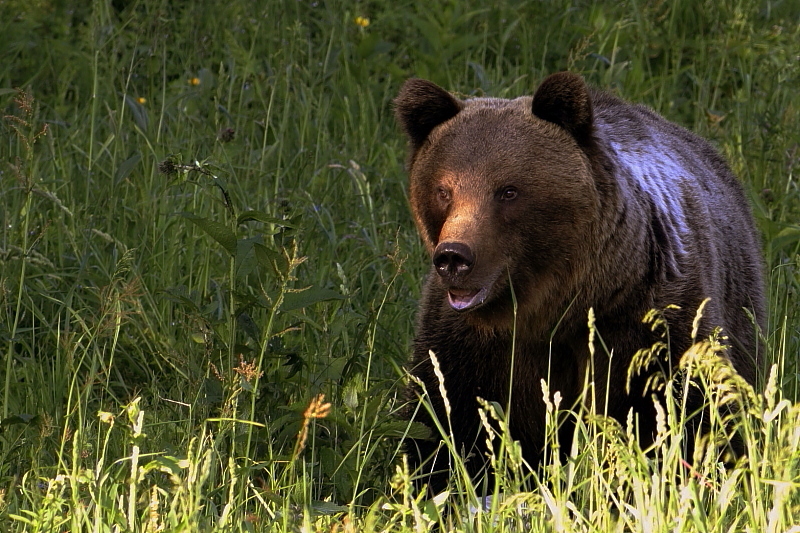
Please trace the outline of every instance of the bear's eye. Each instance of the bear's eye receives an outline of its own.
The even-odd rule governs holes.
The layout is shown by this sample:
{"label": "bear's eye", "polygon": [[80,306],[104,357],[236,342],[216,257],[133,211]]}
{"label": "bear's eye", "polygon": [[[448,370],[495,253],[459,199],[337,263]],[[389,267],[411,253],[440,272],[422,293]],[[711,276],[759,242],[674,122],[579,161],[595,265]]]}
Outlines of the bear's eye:
{"label": "bear's eye", "polygon": [[450,199],[450,192],[446,189],[443,187],[438,187],[438,196],[440,200],[444,202],[448,202]]}
{"label": "bear's eye", "polygon": [[502,189],[499,196],[501,200],[506,201],[510,201],[516,199],[518,195],[518,190],[514,187],[507,187]]}

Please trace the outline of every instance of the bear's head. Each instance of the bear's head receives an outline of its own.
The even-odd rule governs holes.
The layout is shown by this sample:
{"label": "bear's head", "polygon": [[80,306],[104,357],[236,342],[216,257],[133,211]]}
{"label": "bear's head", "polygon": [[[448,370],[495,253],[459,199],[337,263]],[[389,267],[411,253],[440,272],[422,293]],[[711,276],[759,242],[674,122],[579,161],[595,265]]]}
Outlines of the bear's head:
{"label": "bear's head", "polygon": [[575,74],[561,73],[548,77],[533,96],[510,100],[491,98],[458,99],[431,82],[418,79],[407,80],[395,101],[396,116],[409,140],[410,203],[416,223],[438,275],[429,282],[440,287],[450,308],[495,322],[508,318],[513,295],[524,312],[536,313],[546,306],[563,307],[564,283],[577,290],[596,249],[595,227],[600,217],[600,198],[595,177],[597,165],[591,98],[583,79]]}

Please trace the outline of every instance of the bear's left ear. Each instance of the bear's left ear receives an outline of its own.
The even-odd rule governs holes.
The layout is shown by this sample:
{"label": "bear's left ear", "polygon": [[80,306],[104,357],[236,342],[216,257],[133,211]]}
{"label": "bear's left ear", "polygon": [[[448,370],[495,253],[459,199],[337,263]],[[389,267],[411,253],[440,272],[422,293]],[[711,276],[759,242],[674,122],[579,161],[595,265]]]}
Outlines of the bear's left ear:
{"label": "bear's left ear", "polygon": [[533,98],[532,109],[533,114],[542,119],[560,126],[572,135],[580,145],[584,146],[590,142],[593,128],[593,111],[588,89],[583,79],[579,75],[568,72],[560,72],[547,77],[538,88]]}
{"label": "bear's left ear", "polygon": [[419,148],[434,128],[455,116],[461,109],[461,103],[449,93],[432,82],[420,79],[409,79],[403,85],[398,95],[394,101],[396,118],[409,138],[415,151]]}

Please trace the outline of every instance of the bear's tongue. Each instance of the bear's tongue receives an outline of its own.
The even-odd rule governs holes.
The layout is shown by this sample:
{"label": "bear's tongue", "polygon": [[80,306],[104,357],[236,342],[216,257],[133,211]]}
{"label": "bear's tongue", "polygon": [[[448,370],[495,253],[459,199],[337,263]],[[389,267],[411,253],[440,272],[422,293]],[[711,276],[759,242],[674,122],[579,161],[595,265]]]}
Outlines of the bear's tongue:
{"label": "bear's tongue", "polygon": [[466,289],[450,288],[448,291],[448,299],[451,306],[452,307],[457,310],[462,310],[467,308],[478,302],[476,301],[478,296],[481,291],[480,289],[473,289],[475,290]]}

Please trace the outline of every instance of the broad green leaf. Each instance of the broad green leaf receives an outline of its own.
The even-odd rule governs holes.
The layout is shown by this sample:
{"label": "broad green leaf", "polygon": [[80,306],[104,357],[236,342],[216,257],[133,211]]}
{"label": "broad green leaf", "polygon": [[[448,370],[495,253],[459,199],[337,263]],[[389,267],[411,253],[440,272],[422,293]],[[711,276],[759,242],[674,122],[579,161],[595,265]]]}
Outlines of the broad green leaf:
{"label": "broad green leaf", "polygon": [[38,415],[24,414],[18,414],[7,417],[0,422],[0,432],[9,426],[23,424],[29,424],[34,422],[38,419]]}
{"label": "broad green leaf", "polygon": [[314,512],[320,514],[325,515],[329,515],[343,512],[347,512],[349,508],[345,506],[335,504],[331,502],[319,501],[312,501],[312,508]]}
{"label": "broad green leaf", "polygon": [[255,255],[260,265],[270,267],[276,275],[280,276],[282,273],[286,273],[289,265],[288,261],[284,255],[264,245],[257,242],[254,246]]}
{"label": "broad green leaf", "polygon": [[242,312],[237,317],[237,323],[242,330],[255,342],[260,342],[261,338],[261,331],[257,324],[248,313]]}
{"label": "broad green leaf", "polygon": [[141,156],[139,153],[135,153],[135,154],[120,164],[115,174],[114,181],[115,185],[126,179],[141,160]]}
{"label": "broad green leaf", "polygon": [[151,461],[144,466],[144,472],[149,472],[153,470],[158,470],[173,475],[178,475],[189,466],[189,462],[185,459],[180,459],[170,456],[160,456]]}
{"label": "broad green leaf", "polygon": [[185,286],[179,286],[177,287],[173,287],[160,291],[169,300],[175,303],[187,306],[192,311],[199,313],[199,308],[193,299],[191,299],[191,295]]}
{"label": "broad green leaf", "polygon": [[147,132],[149,120],[146,109],[133,98],[129,95],[126,94],[124,98],[127,106],[130,110],[136,124],[142,132]]}
{"label": "broad green leaf", "polygon": [[322,301],[335,300],[340,300],[346,298],[339,293],[331,289],[317,288],[311,287],[298,292],[285,293],[281,310],[288,311],[306,307]]}
{"label": "broad green leaf", "polygon": [[791,226],[783,229],[772,239],[771,244],[773,251],[778,251],[790,246],[796,246],[800,240],[800,227],[796,226]]}
{"label": "broad green leaf", "polygon": [[254,251],[254,245],[262,242],[261,235],[251,238],[239,239],[237,242],[235,265],[236,263],[236,275],[237,279],[245,279],[258,265],[258,260]]}
{"label": "broad green leaf", "polygon": [[429,522],[435,524],[440,523],[441,519],[436,503],[431,499],[424,501],[422,507],[422,513],[428,518]]}
{"label": "broad green leaf", "polygon": [[215,221],[187,212],[182,212],[180,215],[196,224],[201,229],[220,244],[232,256],[236,256],[237,246],[237,240],[235,234],[225,225]]}
{"label": "broad green leaf", "polygon": [[403,437],[413,439],[418,439],[422,440],[431,438],[432,432],[428,426],[418,422],[411,422],[400,420],[394,420],[380,425],[377,429],[378,434],[388,437],[397,438]]}

